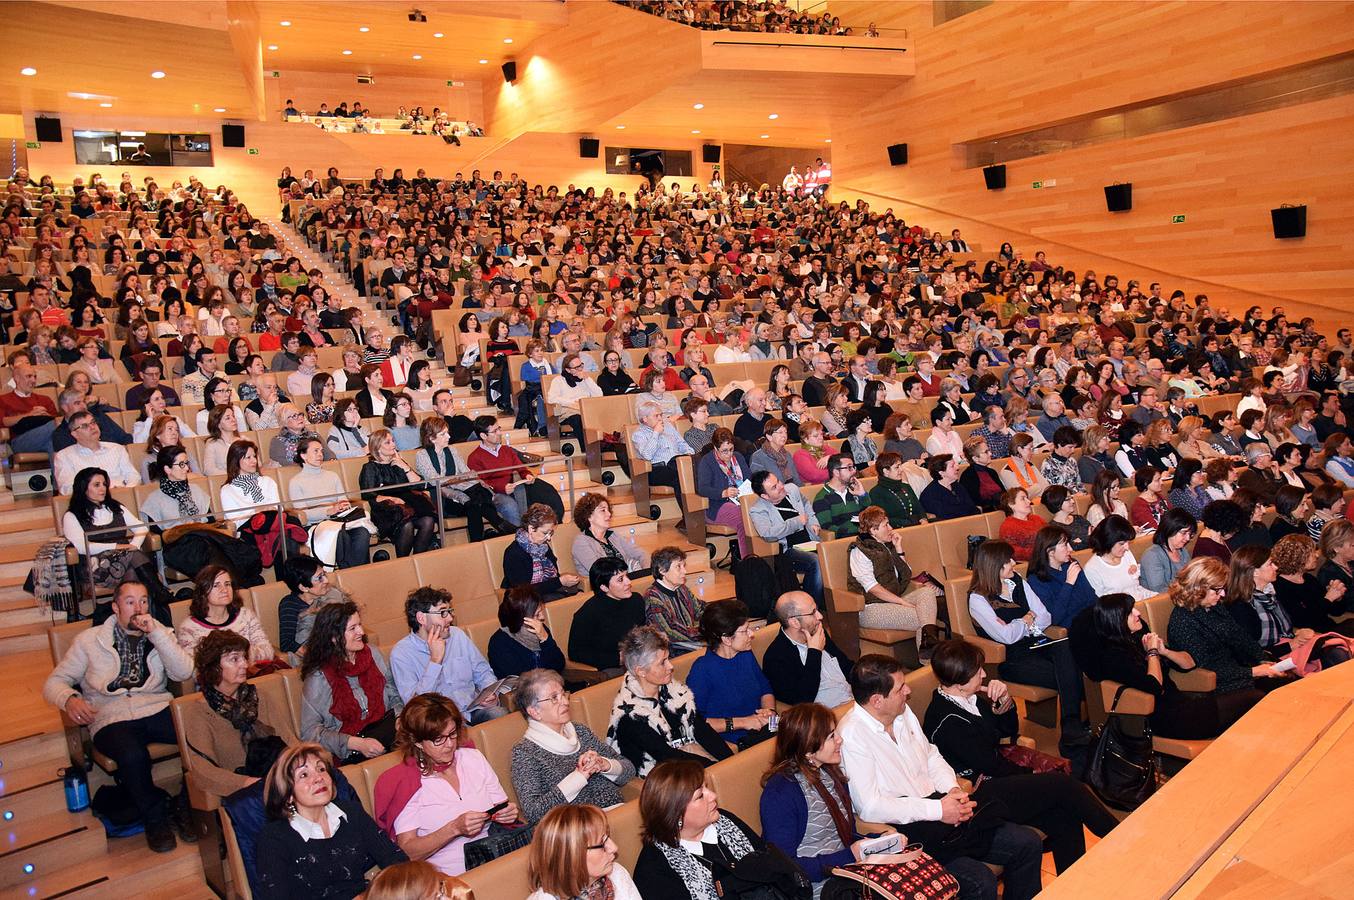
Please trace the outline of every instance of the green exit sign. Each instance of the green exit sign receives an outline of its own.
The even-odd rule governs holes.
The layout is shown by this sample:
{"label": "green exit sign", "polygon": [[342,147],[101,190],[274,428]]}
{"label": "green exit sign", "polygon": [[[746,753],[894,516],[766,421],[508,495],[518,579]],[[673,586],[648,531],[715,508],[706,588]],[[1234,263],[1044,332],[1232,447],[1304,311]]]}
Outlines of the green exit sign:
{"label": "green exit sign", "polygon": [[446,86],[451,87],[455,84],[452,80],[447,80],[446,82]]}
{"label": "green exit sign", "polygon": [[247,151],[247,155],[259,155],[259,149],[250,147]]}
{"label": "green exit sign", "polygon": [[32,141],[26,141],[26,149],[34,150],[42,148],[40,142]]}
{"label": "green exit sign", "polygon": [[280,79],[280,71],[272,70],[270,73],[270,77],[276,79]]}
{"label": "green exit sign", "polygon": [[1044,184],[1042,181],[1036,181],[1032,183],[1032,189],[1041,189]]}
{"label": "green exit sign", "polygon": [[1183,224],[1186,220],[1186,216],[1182,214],[1172,215],[1171,222],[1173,224]]}

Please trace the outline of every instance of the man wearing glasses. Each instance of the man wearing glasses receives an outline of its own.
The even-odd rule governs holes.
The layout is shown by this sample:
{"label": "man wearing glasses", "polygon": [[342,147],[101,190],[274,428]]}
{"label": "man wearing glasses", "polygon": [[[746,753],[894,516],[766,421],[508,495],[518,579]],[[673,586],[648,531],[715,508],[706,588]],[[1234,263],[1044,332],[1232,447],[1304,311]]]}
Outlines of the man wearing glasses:
{"label": "man wearing glasses", "polygon": [[772,686],[776,701],[787,704],[816,702],[833,709],[852,700],[848,679],[854,664],[827,634],[822,615],[811,596],[801,591],[792,591],[781,595],[775,605],[775,614],[782,627],[781,631],[768,647],[763,657],[763,670]]}
{"label": "man wearing glasses", "polygon": [[814,499],[813,510],[822,529],[830,531],[838,538],[857,534],[859,529],[858,520],[860,512],[869,505],[867,493],[857,476],[857,467],[851,455],[837,453],[830,458],[828,467],[829,479]]}
{"label": "man wearing glasses", "polygon": [[119,444],[101,441],[101,431],[92,413],[85,410],[72,414],[67,423],[76,443],[54,455],[53,474],[58,494],[70,495],[75,477],[84,468],[101,468],[109,474],[109,488],[140,485],[141,475],[131,463],[126,449]]}
{"label": "man wearing glasses", "polygon": [[70,430],[69,421],[71,416],[78,412],[90,411],[100,431],[100,439],[107,437],[110,442],[124,446],[132,442],[132,437],[105,413],[101,405],[91,410],[85,395],[73,388],[62,391],[58,396],[57,404],[64,419],[62,423],[57,426],[52,435],[52,453],[55,454],[75,444],[75,439]]}
{"label": "man wearing glasses", "polygon": [[454,626],[451,593],[431,587],[421,587],[410,593],[405,603],[406,618],[411,632],[399,641],[390,653],[390,664],[398,692],[405,703],[417,694],[436,693],[451,698],[472,725],[506,715],[507,711],[496,692],[497,680],[488,662],[464,631]]}

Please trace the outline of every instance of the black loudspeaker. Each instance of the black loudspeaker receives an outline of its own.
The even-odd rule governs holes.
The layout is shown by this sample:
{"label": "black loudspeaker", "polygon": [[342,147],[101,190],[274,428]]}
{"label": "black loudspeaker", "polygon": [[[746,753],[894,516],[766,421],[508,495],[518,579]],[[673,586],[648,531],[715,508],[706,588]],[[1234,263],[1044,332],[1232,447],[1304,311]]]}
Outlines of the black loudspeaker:
{"label": "black loudspeaker", "polygon": [[987,190],[1003,190],[1006,186],[1006,167],[1003,163],[984,167],[983,172],[985,182]]}
{"label": "black loudspeaker", "polygon": [[222,124],[222,143],[223,147],[242,148],[246,146],[245,141],[245,129],[243,125]]}
{"label": "black loudspeaker", "polygon": [[702,146],[702,161],[705,163],[719,163],[721,158],[721,145],[715,145],[707,144]]}
{"label": "black loudspeaker", "polygon": [[1113,212],[1131,211],[1132,207],[1132,183],[1123,183],[1103,187],[1108,211]]}
{"label": "black loudspeaker", "polygon": [[40,142],[59,143],[63,142],[63,132],[60,118],[35,117],[34,121],[37,140]]}
{"label": "black loudspeaker", "polygon": [[579,145],[580,158],[585,158],[594,159],[599,157],[599,140],[590,138],[580,138]]}
{"label": "black loudspeaker", "polygon": [[906,165],[908,161],[908,145],[905,143],[900,144],[890,145],[887,149],[889,160],[891,165],[896,166]]}
{"label": "black loudspeaker", "polygon": [[1306,236],[1306,220],[1307,208],[1305,204],[1298,206],[1282,206],[1271,210],[1271,215],[1275,239],[1301,238]]}
{"label": "black loudspeaker", "polygon": [[511,60],[502,64],[502,72],[505,82],[512,84],[517,80],[517,66],[515,61]]}

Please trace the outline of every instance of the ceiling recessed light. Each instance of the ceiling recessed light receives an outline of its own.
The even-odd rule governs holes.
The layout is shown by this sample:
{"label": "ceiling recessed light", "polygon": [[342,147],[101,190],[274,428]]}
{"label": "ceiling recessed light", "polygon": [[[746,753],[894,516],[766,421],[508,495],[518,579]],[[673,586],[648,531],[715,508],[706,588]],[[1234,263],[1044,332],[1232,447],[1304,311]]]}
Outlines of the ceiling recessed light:
{"label": "ceiling recessed light", "polygon": [[700,110],[704,108],[704,103],[697,103],[692,106],[696,110]]}
{"label": "ceiling recessed light", "polygon": [[697,135],[701,134],[701,130],[692,130],[690,134]]}
{"label": "ceiling recessed light", "polygon": [[625,125],[621,124],[622,125],[617,125],[616,128],[618,130],[623,130],[627,127]]}
{"label": "ceiling recessed light", "polygon": [[280,48],[275,44],[271,44],[266,47],[270,51],[276,51]]}
{"label": "ceiling recessed light", "polygon": [[416,54],[415,53],[412,57],[413,60],[420,60],[423,58],[422,55]]}
{"label": "ceiling recessed light", "polygon": [[484,65],[484,64],[488,64],[489,60],[487,59],[483,59],[483,58],[478,60],[479,64]]}
{"label": "ceiling recessed light", "polygon": [[825,141],[824,142],[828,144],[832,143],[832,139],[825,139]]}
{"label": "ceiling recessed light", "polygon": [[159,70],[157,70],[150,73],[150,76],[154,79],[162,79],[166,77],[166,73]]}
{"label": "ceiling recessed light", "polygon": [[214,112],[219,113],[224,113],[226,112],[226,108],[214,108]]}
{"label": "ceiling recessed light", "polygon": [[759,137],[762,139],[767,139],[771,136],[768,134],[761,134]]}
{"label": "ceiling recessed light", "polygon": [[434,38],[439,38],[439,39],[444,37],[444,34],[441,32],[436,32],[432,34]]}
{"label": "ceiling recessed light", "polygon": [[773,113],[768,116],[768,119],[773,120],[775,120],[779,118],[778,114]]}
{"label": "ceiling recessed light", "polygon": [[26,76],[35,76],[37,72],[36,68],[30,67],[25,67],[21,69],[21,75]]}
{"label": "ceiling recessed light", "polygon": [[512,44],[514,39],[510,38],[505,38],[504,40],[503,38],[503,43],[508,44]]}
{"label": "ceiling recessed light", "polygon": [[371,29],[367,26],[361,26],[358,30],[362,33],[368,33]]}
{"label": "ceiling recessed light", "polygon": [[114,105],[110,102],[102,102],[98,105],[103,108],[110,108]]}
{"label": "ceiling recessed light", "polygon": [[353,50],[347,49],[342,50],[342,55],[352,55]]}
{"label": "ceiling recessed light", "polygon": [[283,20],[279,22],[279,25],[283,27],[288,27],[292,25],[291,21],[287,20]]}

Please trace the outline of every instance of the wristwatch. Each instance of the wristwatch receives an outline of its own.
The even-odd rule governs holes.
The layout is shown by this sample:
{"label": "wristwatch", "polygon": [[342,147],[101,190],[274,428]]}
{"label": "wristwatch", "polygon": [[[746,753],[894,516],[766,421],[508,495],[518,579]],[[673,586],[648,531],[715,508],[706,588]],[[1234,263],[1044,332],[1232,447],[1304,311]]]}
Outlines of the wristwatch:
{"label": "wristwatch", "polygon": [[733,718],[729,717],[725,717],[724,721],[725,725],[726,733],[734,730]]}

